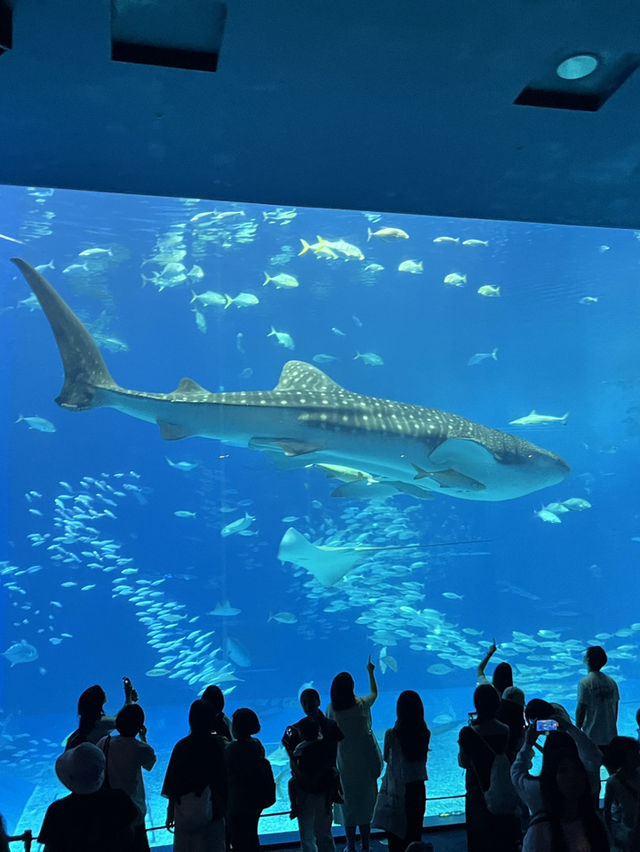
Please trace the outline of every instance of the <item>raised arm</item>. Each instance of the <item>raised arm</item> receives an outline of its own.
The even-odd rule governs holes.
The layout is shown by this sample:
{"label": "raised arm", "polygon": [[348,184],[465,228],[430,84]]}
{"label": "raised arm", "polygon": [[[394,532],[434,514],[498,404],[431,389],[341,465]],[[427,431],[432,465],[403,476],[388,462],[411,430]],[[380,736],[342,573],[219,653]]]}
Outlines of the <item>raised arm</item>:
{"label": "raised arm", "polygon": [[378,689],[374,673],[375,669],[375,665],[372,661],[371,656],[369,656],[366,668],[369,676],[369,682],[370,694],[367,698],[367,702],[371,707],[374,703],[378,696]]}
{"label": "raised arm", "polygon": [[497,646],[494,639],[487,653],[478,666],[477,671],[477,679],[480,681],[486,681],[485,668],[491,658],[496,651],[497,650]]}
{"label": "raised arm", "polygon": [[123,685],[125,700],[125,706],[138,701],[138,696],[137,692],[134,688],[130,679],[126,675],[123,679]]}
{"label": "raised arm", "polygon": [[586,705],[578,701],[576,708],[576,712],[575,716],[576,720],[576,727],[581,730],[584,723],[586,712]]}

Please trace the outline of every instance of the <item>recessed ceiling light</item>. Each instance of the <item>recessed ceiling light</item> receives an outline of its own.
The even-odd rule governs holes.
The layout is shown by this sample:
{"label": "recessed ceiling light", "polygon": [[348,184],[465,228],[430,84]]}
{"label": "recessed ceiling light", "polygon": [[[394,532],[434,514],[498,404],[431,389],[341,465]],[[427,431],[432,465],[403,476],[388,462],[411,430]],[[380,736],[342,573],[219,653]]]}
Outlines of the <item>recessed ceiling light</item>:
{"label": "recessed ceiling light", "polygon": [[594,55],[586,54],[579,54],[568,58],[558,65],[556,72],[560,78],[568,80],[574,80],[581,79],[589,75],[598,67],[599,61]]}

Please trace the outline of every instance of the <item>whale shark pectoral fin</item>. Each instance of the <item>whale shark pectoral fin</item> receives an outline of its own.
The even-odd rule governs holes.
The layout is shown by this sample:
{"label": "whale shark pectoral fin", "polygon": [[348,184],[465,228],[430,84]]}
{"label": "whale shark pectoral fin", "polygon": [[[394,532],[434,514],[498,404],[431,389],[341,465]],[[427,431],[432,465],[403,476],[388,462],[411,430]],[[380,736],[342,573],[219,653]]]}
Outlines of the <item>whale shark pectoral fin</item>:
{"label": "whale shark pectoral fin", "polygon": [[182,439],[193,436],[195,434],[181,425],[172,423],[164,420],[156,420],[157,423],[160,429],[161,436],[164,440],[173,441]]}
{"label": "whale shark pectoral fin", "polygon": [[499,464],[491,451],[481,443],[473,439],[457,438],[449,438],[430,453],[429,459],[440,469],[450,468],[459,471],[468,466],[494,464]]}
{"label": "whale shark pectoral fin", "polygon": [[249,448],[265,451],[271,450],[272,451],[278,450],[287,457],[303,455],[319,451],[322,447],[318,445],[291,438],[281,437],[283,438],[263,437],[256,436],[251,438],[248,444]]}
{"label": "whale shark pectoral fin", "polygon": [[453,438],[446,441],[438,447],[430,454],[429,460],[441,470],[431,471],[419,471],[417,478],[424,476],[431,478],[438,482],[441,488],[454,488],[466,491],[477,491],[486,489],[486,485],[478,479],[469,475],[465,471],[485,470],[500,464],[493,453],[481,444],[474,440]]}

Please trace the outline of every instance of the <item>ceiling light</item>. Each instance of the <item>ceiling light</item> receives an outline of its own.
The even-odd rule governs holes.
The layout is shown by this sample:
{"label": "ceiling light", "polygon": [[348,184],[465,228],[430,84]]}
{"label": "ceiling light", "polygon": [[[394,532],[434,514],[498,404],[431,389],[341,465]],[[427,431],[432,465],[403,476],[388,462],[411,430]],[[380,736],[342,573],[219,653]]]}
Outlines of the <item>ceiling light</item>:
{"label": "ceiling light", "polygon": [[598,67],[599,61],[594,55],[588,54],[578,54],[568,58],[558,65],[556,72],[559,77],[566,80],[577,80],[588,76]]}

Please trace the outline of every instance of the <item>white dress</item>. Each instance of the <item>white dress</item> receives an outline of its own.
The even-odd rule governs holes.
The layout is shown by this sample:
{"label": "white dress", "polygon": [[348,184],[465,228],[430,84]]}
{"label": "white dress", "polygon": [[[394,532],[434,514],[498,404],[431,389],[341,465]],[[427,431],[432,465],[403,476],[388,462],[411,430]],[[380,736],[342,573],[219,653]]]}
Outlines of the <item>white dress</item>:
{"label": "white dress", "polygon": [[334,711],[330,704],[325,715],[337,723],[345,738],[338,743],[337,765],[343,789],[344,804],[335,806],[334,810],[336,823],[349,826],[370,824],[377,796],[377,780],[382,770],[382,758],[379,746],[373,734],[370,708],[376,698],[372,695],[364,697],[356,697],[356,703],[345,711]]}

